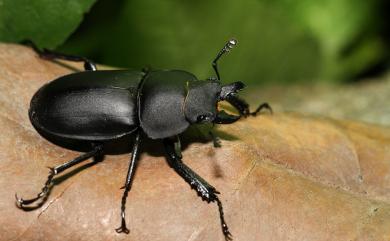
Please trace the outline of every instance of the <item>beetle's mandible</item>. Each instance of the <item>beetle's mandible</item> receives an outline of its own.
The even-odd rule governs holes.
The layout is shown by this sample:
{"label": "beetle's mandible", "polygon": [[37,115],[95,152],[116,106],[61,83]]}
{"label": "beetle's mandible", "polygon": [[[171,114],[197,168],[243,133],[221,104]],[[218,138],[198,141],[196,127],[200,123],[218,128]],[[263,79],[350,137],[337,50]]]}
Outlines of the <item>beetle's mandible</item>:
{"label": "beetle's mandible", "polygon": [[[234,123],[242,117],[246,117],[257,114],[261,109],[271,109],[267,103],[263,103],[253,113],[249,109],[249,105],[242,99],[237,96],[237,92],[244,88],[244,84],[240,81],[225,85],[221,84],[217,63],[220,58],[237,44],[237,40],[231,38],[219,52],[212,63],[216,76],[207,80],[199,80],[191,73],[180,70],[147,70],[141,71],[119,70],[97,70],[96,65],[87,58],[62,54],[45,49],[41,50],[30,44],[41,57],[49,60],[58,59],[71,61],[84,62],[85,71],[63,76],[46,84],[37,91],[31,101],[29,112],[30,121],[37,131],[45,138],[53,143],[70,149],[81,150],[85,153],[74,159],[51,169],[48,178],[41,191],[35,198],[29,199],[16,198],[18,207],[25,209],[39,200],[46,200],[55,176],[71,167],[88,159],[100,157],[108,153],[108,148],[117,145],[132,145],[132,151],[121,203],[121,226],[115,230],[119,233],[129,233],[125,219],[125,208],[127,196],[130,190],[139,154],[141,139],[145,137],[153,139],[161,139],[165,147],[168,163],[184,180],[194,188],[202,199],[208,202],[216,202],[219,210],[222,231],[226,240],[231,240],[232,236],[225,221],[222,204],[218,197],[219,192],[212,186],[182,162],[179,135],[185,131],[190,125],[203,123],[226,124]],[[227,101],[238,111],[239,115],[232,115],[217,109],[218,101]],[[212,135],[215,147],[219,144],[216,138]]]}

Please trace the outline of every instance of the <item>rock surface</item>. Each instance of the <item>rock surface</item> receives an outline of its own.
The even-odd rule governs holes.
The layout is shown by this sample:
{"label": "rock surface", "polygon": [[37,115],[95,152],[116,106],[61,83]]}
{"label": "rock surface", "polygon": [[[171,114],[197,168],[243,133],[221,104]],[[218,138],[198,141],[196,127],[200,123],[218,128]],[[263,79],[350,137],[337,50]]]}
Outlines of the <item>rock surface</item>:
{"label": "rock surface", "polygon": [[[222,148],[213,148],[212,143],[206,139],[206,128],[193,128],[184,135],[184,161],[220,191],[228,224],[236,241],[275,240],[344,240],[390,240],[390,129],[356,122],[336,120],[291,113],[275,113],[246,119],[232,125],[220,126],[215,130],[222,140]],[[41,137],[30,124],[27,114],[30,99],[36,90],[45,83],[57,77],[74,71],[60,64],[39,59],[34,52],[23,46],[0,44],[0,149],[0,240],[115,240],[208,241],[223,240],[216,205],[203,202],[196,194],[166,163],[160,142],[147,141],[127,203],[127,218],[130,235],[118,234],[113,230],[119,225],[120,200],[130,154],[105,157],[104,161],[94,165],[78,166],[58,179],[46,203],[38,209],[27,212],[15,208],[14,192],[23,197],[32,197],[40,190],[47,177],[48,170],[45,166],[54,166],[74,158],[78,153],[55,146]]]}

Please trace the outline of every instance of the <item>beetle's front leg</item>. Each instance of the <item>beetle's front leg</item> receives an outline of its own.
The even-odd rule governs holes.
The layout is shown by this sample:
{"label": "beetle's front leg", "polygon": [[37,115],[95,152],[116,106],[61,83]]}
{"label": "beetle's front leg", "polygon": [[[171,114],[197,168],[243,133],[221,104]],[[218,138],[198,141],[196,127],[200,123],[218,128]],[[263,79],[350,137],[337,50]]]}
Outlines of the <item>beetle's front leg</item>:
{"label": "beetle's front leg", "polygon": [[226,101],[230,103],[234,108],[236,108],[240,115],[240,116],[247,117],[250,115],[255,116],[262,110],[265,109],[269,110],[271,114],[273,113],[272,109],[268,103],[263,103],[260,105],[258,107],[255,111],[251,112],[250,113],[249,105],[246,101],[242,99],[235,95],[229,95],[226,99]]}
{"label": "beetle's front leg", "polygon": [[128,234],[130,230],[126,227],[125,214],[126,202],[128,194],[129,190],[130,191],[133,178],[135,172],[136,166],[139,156],[139,147],[141,140],[140,133],[139,129],[136,133],[136,134],[133,146],[131,159],[130,162],[127,175],[125,184],[123,188],[125,189],[122,197],[121,206],[121,226],[115,230],[119,233],[124,233]]}
{"label": "beetle's front leg", "polygon": [[168,162],[171,167],[193,188],[197,191],[198,195],[204,200],[208,202],[217,202],[219,210],[222,230],[226,240],[232,240],[232,236],[225,221],[224,216],[222,204],[217,195],[219,192],[212,186],[206,181],[193,171],[186,165],[182,161],[180,157],[182,155],[177,153],[177,148],[175,149],[175,142],[170,139],[164,139],[164,144],[166,152],[168,156]]}

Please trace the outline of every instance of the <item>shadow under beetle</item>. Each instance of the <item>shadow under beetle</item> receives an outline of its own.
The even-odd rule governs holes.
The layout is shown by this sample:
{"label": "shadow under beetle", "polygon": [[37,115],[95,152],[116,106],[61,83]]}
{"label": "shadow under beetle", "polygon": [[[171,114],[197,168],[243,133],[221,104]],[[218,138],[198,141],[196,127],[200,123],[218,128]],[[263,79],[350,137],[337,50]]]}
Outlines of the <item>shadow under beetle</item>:
{"label": "shadow under beetle", "polygon": [[[87,151],[75,159],[50,169],[48,178],[40,193],[33,199],[24,199],[16,197],[18,207],[23,209],[39,200],[45,201],[52,186],[54,177],[65,170],[83,161],[105,155],[105,146],[119,141],[126,145],[133,145],[130,163],[124,187],[121,205],[121,226],[115,230],[119,233],[129,233],[125,219],[125,207],[127,196],[130,190],[139,154],[141,139],[145,136],[152,139],[162,139],[166,151],[168,164],[195,190],[201,198],[209,203],[216,202],[218,206],[222,230],[226,240],[231,240],[232,236],[225,221],[222,204],[218,197],[219,192],[182,162],[179,135],[191,125],[200,123],[229,124],[236,122],[242,117],[246,117],[257,114],[261,109],[266,108],[272,111],[267,102],[260,105],[254,112],[250,112],[248,104],[236,95],[245,86],[241,81],[225,85],[221,85],[217,62],[223,54],[229,51],[237,44],[236,40],[230,39],[220,51],[212,63],[217,77],[206,80],[199,80],[191,73],[181,70],[156,70],[152,71],[112,70],[98,71],[94,63],[83,57],[60,54],[46,49],[40,50],[31,44],[40,57],[51,60],[60,59],[71,61],[84,62],[85,71],[66,75],[46,84],[37,91],[30,102],[29,117],[32,124],[39,133],[48,140],[60,146],[74,147],[83,146]],[[218,109],[217,104],[223,100],[227,101],[238,111],[240,115],[232,115]],[[219,146],[216,138],[213,134],[214,146]]]}

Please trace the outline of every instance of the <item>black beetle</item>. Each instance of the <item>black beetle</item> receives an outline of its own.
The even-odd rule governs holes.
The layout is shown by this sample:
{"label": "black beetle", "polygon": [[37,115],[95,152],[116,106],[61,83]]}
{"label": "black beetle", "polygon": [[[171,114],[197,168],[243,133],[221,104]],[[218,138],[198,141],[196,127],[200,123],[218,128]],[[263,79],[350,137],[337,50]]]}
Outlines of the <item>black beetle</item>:
{"label": "black beetle", "polygon": [[[222,230],[226,240],[231,240],[231,234],[225,221],[221,202],[218,197],[219,192],[182,162],[180,144],[178,135],[185,131],[190,125],[202,123],[230,124],[244,117],[258,113],[261,109],[266,108],[273,112],[267,103],[263,103],[253,112],[249,112],[249,105],[235,94],[245,86],[241,81],[226,85],[221,84],[217,64],[218,59],[236,45],[236,40],[232,39],[225,44],[212,63],[217,77],[206,80],[199,80],[191,73],[180,70],[160,70],[148,71],[112,70],[98,71],[94,63],[83,57],[60,54],[46,49],[40,51],[35,45],[30,44],[43,59],[59,59],[84,62],[85,71],[67,75],[50,82],[39,89],[32,98],[29,111],[29,117],[32,124],[39,133],[48,140],[58,145],[75,150],[84,150],[84,154],[68,162],[50,169],[48,179],[38,196],[29,200],[16,197],[18,207],[25,209],[30,205],[41,199],[45,201],[52,185],[54,176],[75,165],[92,157],[97,158],[107,153],[107,146],[118,144],[132,146],[132,153],[123,193],[121,205],[121,226],[115,230],[119,233],[129,233],[125,220],[125,209],[126,199],[131,186],[134,173],[139,154],[139,149],[142,135],[152,139],[162,139],[166,150],[168,163],[190,186],[194,188],[202,199],[208,202],[216,202],[219,208]],[[239,115],[231,115],[217,108],[218,102],[225,100],[238,110]],[[212,135],[215,147],[219,145],[217,139]]]}

